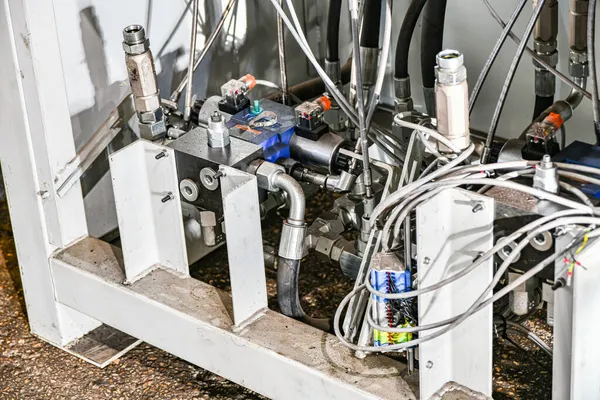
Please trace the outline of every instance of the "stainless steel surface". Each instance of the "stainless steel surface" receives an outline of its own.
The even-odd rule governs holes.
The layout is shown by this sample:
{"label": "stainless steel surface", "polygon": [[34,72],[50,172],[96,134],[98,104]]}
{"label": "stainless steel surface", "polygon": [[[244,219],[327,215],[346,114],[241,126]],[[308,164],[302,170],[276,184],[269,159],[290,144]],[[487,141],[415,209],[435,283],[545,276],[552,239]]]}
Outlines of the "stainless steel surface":
{"label": "stainless steel surface", "polygon": [[583,53],[587,51],[587,32],[588,10],[589,0],[569,0],[569,42],[571,50]]}
{"label": "stainless steel surface", "polygon": [[208,137],[207,130],[203,128],[196,128],[177,140],[167,145],[181,153],[186,154],[195,158],[205,160],[215,164],[231,166],[242,169],[255,159],[260,158],[263,151],[261,147],[234,137],[230,137],[231,145],[223,149],[211,148],[208,144]]}
{"label": "stainless steel surface", "polygon": [[139,25],[132,25],[127,27],[123,30],[125,58],[130,84],[134,99],[134,105],[138,115],[139,123],[139,129],[141,137],[148,140],[154,140],[162,138],[166,133],[166,125],[163,111],[161,105],[156,71],[153,57],[149,45],[149,40],[146,38],[144,29]]}
{"label": "stainless steel surface", "polygon": [[278,173],[273,178],[273,186],[285,192],[287,196],[287,201],[290,208],[287,221],[290,224],[303,226],[305,222],[305,216],[306,202],[303,189],[292,177],[284,173]]}
{"label": "stainless steel surface", "polygon": [[377,73],[377,69],[379,54],[379,48],[361,47],[360,46],[362,68],[361,69],[363,76],[363,88],[368,88],[372,87],[375,83]]}
{"label": "stainless steel surface", "polygon": [[252,164],[248,170],[248,172],[253,174],[257,176],[257,183],[259,188],[264,189],[270,191],[278,191],[280,187],[276,185],[276,179],[277,175],[281,174],[285,174],[285,169],[283,166],[261,160],[256,160],[258,161],[252,163]]}
{"label": "stainless steel surface", "polygon": [[208,134],[208,145],[212,148],[225,148],[229,146],[231,142],[230,141],[229,129],[225,125],[225,120],[223,116],[219,111],[215,111],[212,115],[208,122],[208,126],[207,130]]}
{"label": "stainless steel surface", "polygon": [[304,164],[326,167],[332,173],[336,173],[336,163],[339,149],[342,147],[345,141],[341,136],[331,133],[326,133],[319,140],[315,141],[294,135],[290,141],[290,153],[292,158]]}
{"label": "stainless steel surface", "polygon": [[184,121],[189,122],[191,115],[193,92],[193,80],[195,60],[198,25],[197,20],[199,16],[199,0],[190,0],[193,2],[192,7],[192,17],[190,42],[189,58],[187,76],[187,86],[184,109]]}
{"label": "stainless steel surface", "polygon": [[304,256],[306,252],[305,247],[305,243],[306,225],[299,225],[291,224],[287,221],[284,221],[281,232],[281,238],[278,253],[280,257],[290,260],[301,260]]}
{"label": "stainless steel surface", "polygon": [[[463,54],[455,50],[444,50],[437,55],[436,78],[435,88],[436,96],[436,112],[438,123],[437,127],[439,132],[447,138],[457,147],[462,150],[467,148],[470,144],[469,116],[468,97],[467,71],[464,65],[464,58]],[[440,151],[445,152],[451,151],[448,147],[440,143],[439,146]]]}
{"label": "stainless steel surface", "polygon": [[200,191],[197,184],[191,179],[185,179],[181,181],[179,186],[181,194],[187,201],[192,202],[196,201],[199,197]]}
{"label": "stainless steel surface", "polygon": [[[558,0],[547,0],[536,23],[533,34],[534,38],[534,51],[552,67],[556,67],[558,63],[557,38],[558,34]],[[556,90],[556,78],[552,73],[542,66],[534,59],[533,61],[535,69],[535,92],[537,96],[544,97],[553,97]],[[534,7],[538,4],[535,0]]]}
{"label": "stainless steel surface", "polygon": [[339,60],[334,62],[330,61],[326,59],[325,62],[325,71],[327,74],[337,86],[341,86],[341,69],[340,62]]}
{"label": "stainless steel surface", "polygon": [[535,173],[533,180],[533,187],[543,190],[547,192],[557,194],[560,190],[558,173],[556,165],[552,161],[550,155],[545,155],[540,163],[536,166]]}
{"label": "stainless steel surface", "polygon": [[412,98],[410,77],[400,79],[394,78],[394,82],[395,102],[395,108],[396,112],[412,111],[414,107]]}

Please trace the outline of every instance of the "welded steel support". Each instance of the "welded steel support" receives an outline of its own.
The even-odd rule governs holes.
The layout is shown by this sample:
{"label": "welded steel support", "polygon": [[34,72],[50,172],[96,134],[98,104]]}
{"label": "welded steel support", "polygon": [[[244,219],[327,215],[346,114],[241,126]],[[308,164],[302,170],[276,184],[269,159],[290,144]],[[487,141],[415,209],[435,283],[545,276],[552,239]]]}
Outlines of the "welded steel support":
{"label": "welded steel support", "polygon": [[[565,285],[554,290],[554,334],[553,357],[553,379],[552,396],[553,400],[572,399],[591,399],[600,397],[600,383],[598,379],[598,372],[600,368],[600,349],[597,332],[600,325],[600,314],[597,309],[600,299],[600,292],[597,288],[600,282],[600,259],[598,255],[600,248],[600,241],[596,240],[588,245],[576,258],[579,264],[575,267],[571,286]],[[555,264],[555,277],[566,279],[568,264],[561,258]],[[567,235],[560,238],[557,244],[558,248],[567,244],[572,240],[573,236]]]}
{"label": "welded steel support", "polygon": [[266,283],[260,215],[260,210],[257,180],[254,176],[229,167],[221,166],[219,170],[224,176],[220,179],[225,219],[224,223],[227,236],[227,248],[231,285],[233,309],[234,324],[239,328],[256,318],[267,309],[267,302]]}
{"label": "welded steel support", "polygon": [[99,326],[100,322],[56,302],[52,275],[48,260],[55,251],[88,234],[80,185],[77,181],[70,191],[62,197],[57,196],[57,185],[54,178],[61,168],[76,156],[59,46],[52,2],[8,0],[0,3],[0,122],[2,140],[0,155],[17,251],[30,326],[34,334],[57,346],[63,346]]}
{"label": "welded steel support", "polygon": [[232,301],[227,293],[192,278],[183,278],[164,270],[156,270],[131,285],[123,285],[122,257],[119,250],[99,240],[88,238],[58,254],[51,260],[58,302],[72,307],[201,367],[273,399],[299,400],[320,399],[342,400],[381,399],[414,400],[415,396],[400,375],[406,366],[384,356],[370,358],[366,361],[356,359],[351,351],[342,346],[334,336],[272,311],[267,310],[263,316],[241,330],[236,329],[232,319]]}
{"label": "welded steel support", "polygon": [[[446,189],[417,208],[417,260],[419,287],[429,287],[455,274],[472,263],[481,253],[493,247],[494,199],[461,189]],[[453,381],[489,396],[492,392],[492,332],[493,310],[491,305],[467,319],[454,329],[435,339],[422,343],[419,347],[420,377],[420,399],[428,399],[447,382]],[[418,296],[419,316],[419,325],[426,325],[454,317],[466,311],[492,281],[493,259],[489,258],[485,263],[464,277],[433,292]],[[431,329],[423,337],[436,331]]]}

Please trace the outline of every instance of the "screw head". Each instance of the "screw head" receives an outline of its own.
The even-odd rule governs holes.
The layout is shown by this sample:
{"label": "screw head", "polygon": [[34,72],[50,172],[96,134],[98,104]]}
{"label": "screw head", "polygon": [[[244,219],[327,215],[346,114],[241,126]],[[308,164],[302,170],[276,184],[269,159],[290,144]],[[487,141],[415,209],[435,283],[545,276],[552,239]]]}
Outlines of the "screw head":
{"label": "screw head", "polygon": [[423,260],[423,264],[425,265],[429,265],[431,263],[431,259],[429,257],[425,257]]}
{"label": "screw head", "polygon": [[426,367],[428,369],[429,369],[433,368],[433,364],[434,365],[432,361],[430,359],[428,362],[427,360]]}

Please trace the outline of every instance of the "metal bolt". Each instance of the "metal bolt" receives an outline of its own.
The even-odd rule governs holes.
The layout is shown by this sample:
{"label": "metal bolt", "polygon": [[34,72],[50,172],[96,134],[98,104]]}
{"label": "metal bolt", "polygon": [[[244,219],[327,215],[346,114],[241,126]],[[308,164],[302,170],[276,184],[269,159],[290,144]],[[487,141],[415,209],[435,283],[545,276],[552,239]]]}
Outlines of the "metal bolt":
{"label": "metal bolt", "polygon": [[211,120],[214,122],[221,122],[222,120],[222,116],[220,112],[215,110],[211,117]]}
{"label": "metal bolt", "polygon": [[215,179],[215,180],[225,176],[225,173],[222,171],[220,170],[218,171],[214,174],[213,179]]}
{"label": "metal bolt", "polygon": [[166,203],[174,198],[172,192],[168,192],[166,196],[161,199],[162,204],[163,203]]}
{"label": "metal bolt", "polygon": [[167,155],[166,151],[163,151],[159,153],[155,156],[156,161],[157,160],[158,160],[167,156]]}
{"label": "metal bolt", "polygon": [[434,365],[432,361],[430,359],[428,362],[427,360],[426,367],[428,369],[429,369],[433,368],[433,364]]}
{"label": "metal bolt", "polygon": [[48,191],[44,190],[45,191],[39,191],[38,194],[41,198],[45,200],[46,199],[50,197],[50,195]]}
{"label": "metal bolt", "polygon": [[428,257],[425,257],[423,260],[423,264],[425,265],[429,265],[431,261],[432,260]]}
{"label": "metal bolt", "polygon": [[479,203],[475,205],[472,210],[473,213],[476,213],[483,210],[484,208],[483,204],[481,203]]}

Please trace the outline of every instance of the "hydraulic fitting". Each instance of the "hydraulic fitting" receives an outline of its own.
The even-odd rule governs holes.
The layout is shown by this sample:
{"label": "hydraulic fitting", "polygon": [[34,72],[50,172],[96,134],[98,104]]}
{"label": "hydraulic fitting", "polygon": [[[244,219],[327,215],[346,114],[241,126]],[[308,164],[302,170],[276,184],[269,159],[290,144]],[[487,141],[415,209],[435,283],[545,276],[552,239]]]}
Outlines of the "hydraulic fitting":
{"label": "hydraulic fitting", "polygon": [[278,254],[281,257],[291,260],[301,260],[307,252],[305,244],[306,226],[304,223],[300,224],[292,224],[289,220],[285,220],[282,226],[280,244]]}
{"label": "hydraulic fitting", "polygon": [[[546,0],[535,26],[534,33],[534,51],[541,57],[552,67],[556,67],[558,63],[557,41],[558,31],[558,0]],[[534,60],[535,74],[535,92],[537,97],[554,97],[556,89],[556,79],[553,74]],[[539,0],[533,0],[533,6],[536,7]]]}
{"label": "hydraulic fitting", "polygon": [[403,78],[394,78],[395,100],[395,109],[397,113],[412,111],[414,108],[414,104],[412,98],[410,77]]}
{"label": "hydraulic fitting", "polygon": [[[438,131],[445,136],[457,147],[462,150],[467,148],[470,144],[468,95],[467,73],[464,63],[464,59],[463,54],[455,50],[444,50],[437,55],[436,78],[436,84],[435,88],[438,125]],[[445,146],[440,143],[440,151],[445,152],[451,151]]]}
{"label": "hydraulic fitting", "polygon": [[589,0],[570,0],[569,9],[569,36],[570,50],[581,53],[587,53],[587,30],[588,12]]}
{"label": "hydraulic fitting", "polygon": [[230,145],[230,141],[229,128],[226,127],[223,115],[219,111],[215,111],[212,115],[208,122],[208,145],[212,148],[224,148]]}
{"label": "hydraulic fitting", "polygon": [[289,206],[289,215],[282,227],[282,231],[278,255],[284,259],[293,260],[300,260],[305,256],[306,252],[305,238],[306,232],[305,216],[306,202],[303,190],[299,183],[289,175],[287,175],[283,166],[260,160],[257,160],[250,165],[248,172],[256,175],[259,187],[271,191],[283,191],[286,195]]}
{"label": "hydraulic fitting", "polygon": [[134,98],[134,105],[138,115],[140,134],[142,138],[149,140],[155,140],[164,137],[167,132],[164,113],[161,104],[154,61],[149,45],[149,41],[146,37],[145,31],[143,27],[139,25],[130,25],[124,29],[123,34],[124,39],[123,46],[130,84]]}
{"label": "hydraulic fitting", "polygon": [[361,64],[361,69],[363,76],[363,89],[367,90],[375,84],[376,77],[377,73],[377,68],[379,52],[379,48],[365,47],[361,46],[360,49]]}
{"label": "hydraulic fitting", "polygon": [[558,194],[560,186],[559,185],[559,181],[558,172],[556,166],[552,161],[550,155],[544,155],[543,159],[539,163],[536,167],[534,176],[533,183],[534,188],[540,189],[553,194]]}
{"label": "hydraulic fitting", "polygon": [[290,141],[290,154],[293,159],[303,164],[327,167],[330,173],[337,173],[343,160],[340,156],[340,150],[346,142],[341,136],[329,132],[324,134],[317,140],[313,140],[305,138],[297,134],[293,135]]}
{"label": "hydraulic fitting", "polygon": [[326,59],[325,62],[325,72],[331,79],[338,89],[341,89],[342,85],[341,76],[341,70],[340,61],[330,61]]}

